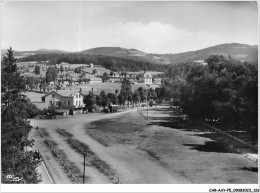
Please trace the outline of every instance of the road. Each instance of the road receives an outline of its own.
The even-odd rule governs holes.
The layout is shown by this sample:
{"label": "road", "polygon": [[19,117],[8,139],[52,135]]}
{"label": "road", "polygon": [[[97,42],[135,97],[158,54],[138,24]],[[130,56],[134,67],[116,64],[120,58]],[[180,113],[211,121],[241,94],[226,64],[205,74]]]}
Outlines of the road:
{"label": "road", "polygon": [[[111,114],[106,114],[96,113],[84,115],[79,115],[65,119],[53,120],[31,120],[31,125],[45,128],[49,139],[55,141],[59,149],[65,154],[67,158],[79,171],[79,173],[83,173],[83,157],[72,149],[62,137],[55,132],[57,126],[72,134],[73,138],[89,146],[92,151],[101,159],[105,161],[116,173],[120,179],[120,183],[129,184],[185,184],[200,183],[204,184],[231,183],[243,184],[250,183],[250,184],[257,183],[257,178],[258,170],[257,165],[238,154],[232,153],[211,151],[209,146],[215,143],[213,139],[199,136],[200,132],[195,132],[174,128],[171,124],[173,115],[168,106],[160,106],[149,110],[149,120],[145,119],[136,109],[124,112]],[[34,130],[32,135],[36,141],[36,146],[45,157],[48,166],[55,183],[71,183],[63,169],[57,163],[53,157],[47,150],[40,138]],[[96,169],[88,165],[86,172],[88,179],[86,183],[94,184],[99,183],[110,183],[106,176]]]}

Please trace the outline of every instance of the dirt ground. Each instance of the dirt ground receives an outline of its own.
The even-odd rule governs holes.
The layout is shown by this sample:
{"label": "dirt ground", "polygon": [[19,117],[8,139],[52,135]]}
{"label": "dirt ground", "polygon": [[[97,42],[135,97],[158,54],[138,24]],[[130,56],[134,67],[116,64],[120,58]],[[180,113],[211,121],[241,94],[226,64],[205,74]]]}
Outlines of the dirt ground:
{"label": "dirt ground", "polygon": [[[200,183],[205,184],[253,184],[258,182],[258,169],[257,164],[245,158],[240,154],[233,153],[225,150],[221,143],[210,138],[201,135],[202,131],[194,131],[174,128],[172,124],[174,117],[168,106],[160,106],[149,110],[147,119],[147,112],[134,109],[125,112],[110,114],[106,114],[96,113],[84,115],[79,115],[65,119],[55,120],[31,120],[31,125],[46,128],[47,137],[56,142],[59,149],[62,150],[68,160],[75,165],[82,174],[83,170],[83,156],[74,151],[60,135],[56,131],[57,127],[64,129],[73,135],[73,138],[87,145],[100,159],[104,161],[113,169],[120,180],[120,183],[129,184],[196,184]],[[46,149],[36,131],[33,130],[37,147],[46,158],[46,164],[55,183],[71,183],[64,171]],[[110,183],[106,176],[89,164],[86,168],[87,183]]]}

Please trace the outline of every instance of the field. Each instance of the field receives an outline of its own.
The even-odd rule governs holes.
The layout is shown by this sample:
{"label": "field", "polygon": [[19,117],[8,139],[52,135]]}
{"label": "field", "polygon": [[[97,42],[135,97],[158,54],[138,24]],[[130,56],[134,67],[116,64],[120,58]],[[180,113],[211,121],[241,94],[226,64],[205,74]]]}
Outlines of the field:
{"label": "field", "polygon": [[111,70],[101,67],[100,66],[96,67],[95,66],[92,68],[84,68],[84,70],[85,72],[92,73],[94,68],[95,69],[97,70],[97,75],[103,75],[104,72],[107,72],[105,73],[110,74]]}
{"label": "field", "polygon": [[41,97],[45,95],[44,93],[30,92],[26,92],[25,95],[30,99],[32,103],[38,107],[40,109],[42,109],[47,108],[45,104],[44,102],[43,104]]}
{"label": "field", "polygon": [[44,93],[30,92],[26,92],[25,94],[31,101],[32,102],[42,102],[41,97],[45,95]]}
{"label": "field", "polygon": [[[112,171],[119,179],[120,183],[127,184],[170,184],[250,184],[257,183],[258,168],[257,164],[246,158],[242,155],[229,150],[219,139],[210,138],[203,135],[213,131],[203,131],[198,124],[196,129],[184,125],[182,128],[175,127],[175,122],[178,115],[169,110],[169,106],[156,106],[148,111],[148,119],[146,119],[147,111],[134,109],[122,112],[110,114],[95,113],[84,115],[79,115],[65,119],[55,120],[31,120],[31,125],[41,127],[45,138],[51,141],[55,141],[57,151],[74,169],[76,174],[81,179],[83,170],[83,156],[75,147],[70,145],[68,139],[57,132],[57,127],[68,133],[71,138],[75,143],[82,144],[81,150],[85,148],[91,153],[87,156],[86,173],[87,179],[86,183],[111,183],[110,179],[101,168],[105,167]],[[30,135],[35,139],[37,148],[42,152],[47,165],[55,183],[68,183],[69,179],[66,174],[64,176],[64,169],[57,164],[57,158],[48,153],[48,149],[35,129]],[[100,160],[100,167],[95,167],[88,156],[94,156]]]}

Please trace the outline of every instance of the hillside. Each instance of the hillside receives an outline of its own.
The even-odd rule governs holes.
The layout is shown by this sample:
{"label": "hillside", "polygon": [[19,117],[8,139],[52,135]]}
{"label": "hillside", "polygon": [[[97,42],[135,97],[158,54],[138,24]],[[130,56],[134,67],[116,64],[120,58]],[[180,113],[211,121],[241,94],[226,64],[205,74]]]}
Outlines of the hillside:
{"label": "hillside", "polygon": [[135,49],[129,49],[118,47],[97,47],[99,48],[95,48],[87,50],[80,52],[82,54],[99,55],[103,55],[117,57],[130,59],[137,60],[141,61],[154,63],[161,64],[165,64],[169,63],[167,58],[165,58],[151,54],[146,53]]}
{"label": "hillside", "polygon": [[[32,55],[43,54],[48,54],[52,53],[61,54],[65,53],[63,54],[69,53],[69,52],[61,50],[55,49],[37,49],[39,50],[31,51],[18,51],[14,50],[14,56],[18,58],[20,58]],[[6,49],[2,49],[1,51],[1,55],[4,55],[7,51]]]}
{"label": "hillside", "polygon": [[162,57],[163,58],[167,58],[171,64],[183,63],[192,61],[203,60],[207,58],[211,55],[214,54],[223,55],[227,57],[229,55],[234,58],[238,59],[242,61],[247,61],[257,65],[258,61],[258,46],[254,45],[254,46],[243,44],[233,43],[231,44],[223,44],[206,48],[201,50],[193,51],[177,54],[157,54],[156,56]]}
{"label": "hillside", "polygon": [[238,59],[242,61],[247,61],[257,65],[258,59],[258,46],[254,45],[253,46],[244,44],[234,43],[229,44],[222,44],[195,51],[191,51],[177,54],[150,54],[134,49],[129,49],[117,47],[100,47],[86,50],[79,53],[86,54],[96,54],[125,58],[134,59],[153,63],[164,64],[173,64],[203,60],[207,58],[213,54],[223,55],[227,57],[229,55],[234,58]]}
{"label": "hillside", "polygon": [[[14,54],[18,58],[27,56],[43,54],[62,54],[66,55],[69,54],[73,54],[91,56],[95,56],[99,55],[111,57],[115,57],[125,59],[136,60],[134,61],[148,62],[154,64],[173,64],[189,62],[200,60],[204,60],[213,54],[223,55],[227,57],[229,55],[234,58],[238,59],[242,61],[247,61],[257,65],[258,61],[258,45],[251,45],[235,43],[231,43],[229,44],[223,44],[210,47],[195,51],[191,51],[182,53],[174,54],[151,54],[147,53],[134,49],[129,49],[118,47],[99,47],[78,52],[68,52],[60,50],[52,50],[42,49],[34,51],[15,51]],[[1,50],[3,55],[7,50]]]}

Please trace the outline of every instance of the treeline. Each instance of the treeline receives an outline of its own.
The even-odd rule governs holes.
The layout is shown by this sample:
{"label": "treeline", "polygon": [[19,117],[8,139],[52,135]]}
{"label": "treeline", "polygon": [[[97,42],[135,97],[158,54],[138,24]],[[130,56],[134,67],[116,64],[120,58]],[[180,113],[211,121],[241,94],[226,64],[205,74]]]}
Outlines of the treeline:
{"label": "treeline", "polygon": [[220,55],[211,55],[206,61],[209,65],[181,64],[176,65],[168,68],[166,75],[168,79],[165,83],[165,87],[169,96],[174,98],[174,104],[179,105],[190,115],[195,118],[204,120],[211,118],[220,119],[220,122],[227,128],[248,128],[257,138],[258,106],[258,75],[257,68],[253,65],[247,62],[241,62],[230,57],[226,58]]}
{"label": "treeline", "polygon": [[142,87],[140,87],[134,91],[132,91],[131,84],[129,80],[127,79],[123,79],[120,91],[116,88],[115,93],[107,93],[104,91],[100,91],[102,92],[98,95],[94,95],[91,91],[88,95],[84,96],[84,102],[88,108],[92,108],[95,106],[104,107],[109,106],[109,104],[123,105],[123,106],[143,103],[150,102],[159,101],[163,100],[166,96],[166,92],[164,87],[160,88],[152,89],[154,88],[145,89]]}
{"label": "treeline", "polygon": [[113,71],[132,71],[137,72],[135,71],[150,70],[161,70],[161,65],[142,61],[130,59],[115,57],[106,56],[100,55],[95,55],[75,54],[36,54],[38,55],[33,55],[18,59],[19,62],[38,61],[50,61],[50,63],[59,64],[63,62],[65,62],[71,64],[88,64],[92,63],[95,65],[100,65],[104,67]]}

